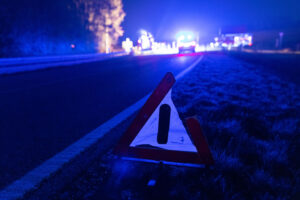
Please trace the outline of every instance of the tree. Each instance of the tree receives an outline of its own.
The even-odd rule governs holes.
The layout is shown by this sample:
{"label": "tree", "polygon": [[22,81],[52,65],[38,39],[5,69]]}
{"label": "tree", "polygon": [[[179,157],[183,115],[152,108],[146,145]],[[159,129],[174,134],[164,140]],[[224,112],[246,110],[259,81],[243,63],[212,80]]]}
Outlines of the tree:
{"label": "tree", "polygon": [[0,57],[6,57],[63,54],[85,53],[98,51],[103,52],[113,50],[119,38],[123,33],[121,25],[125,15],[123,9],[122,0],[61,0],[57,1],[49,0],[2,0],[0,6]]}
{"label": "tree", "polygon": [[77,7],[83,10],[83,17],[87,20],[88,24],[87,23],[87,28],[94,33],[97,45],[98,51],[107,53],[114,50],[118,41],[118,38],[123,35],[123,30],[121,24],[124,19],[125,15],[123,8],[122,0],[75,0]]}

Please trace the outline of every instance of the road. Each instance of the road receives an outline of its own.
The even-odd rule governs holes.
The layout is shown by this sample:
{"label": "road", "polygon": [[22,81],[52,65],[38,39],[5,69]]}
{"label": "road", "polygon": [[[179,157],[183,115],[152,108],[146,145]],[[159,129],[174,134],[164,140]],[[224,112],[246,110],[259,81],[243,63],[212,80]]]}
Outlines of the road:
{"label": "road", "polygon": [[153,90],[166,72],[171,71],[175,75],[182,71],[198,59],[200,55],[196,54],[185,56],[148,56],[134,57],[126,56],[103,61],[82,64],[71,66],[5,76],[0,77],[0,190],[4,187],[64,149],[112,117],[137,101]]}

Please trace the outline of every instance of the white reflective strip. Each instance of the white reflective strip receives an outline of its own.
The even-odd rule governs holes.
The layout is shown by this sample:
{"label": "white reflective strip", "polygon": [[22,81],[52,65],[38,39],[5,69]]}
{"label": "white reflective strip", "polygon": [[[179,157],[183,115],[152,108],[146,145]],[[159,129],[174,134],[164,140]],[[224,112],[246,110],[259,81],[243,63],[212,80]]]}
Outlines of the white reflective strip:
{"label": "white reflective strip", "polygon": [[143,162],[158,164],[160,163],[162,164],[178,166],[189,167],[201,168],[205,168],[205,165],[201,164],[185,163],[181,163],[165,161],[161,160],[163,161],[158,161],[147,159],[136,158],[130,157],[120,157],[124,160],[134,161]]}

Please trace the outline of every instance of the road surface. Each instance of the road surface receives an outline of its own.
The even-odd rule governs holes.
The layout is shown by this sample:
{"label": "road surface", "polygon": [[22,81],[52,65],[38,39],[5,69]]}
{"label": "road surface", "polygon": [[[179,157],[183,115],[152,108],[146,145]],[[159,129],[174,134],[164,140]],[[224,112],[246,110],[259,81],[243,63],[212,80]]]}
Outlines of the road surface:
{"label": "road surface", "polygon": [[0,190],[56,154],[123,110],[137,101],[153,90],[166,72],[171,71],[175,75],[185,69],[199,58],[199,54],[185,56],[147,56],[135,57],[125,56],[104,61],[81,64],[70,67],[64,67],[4,76],[0,76]]}

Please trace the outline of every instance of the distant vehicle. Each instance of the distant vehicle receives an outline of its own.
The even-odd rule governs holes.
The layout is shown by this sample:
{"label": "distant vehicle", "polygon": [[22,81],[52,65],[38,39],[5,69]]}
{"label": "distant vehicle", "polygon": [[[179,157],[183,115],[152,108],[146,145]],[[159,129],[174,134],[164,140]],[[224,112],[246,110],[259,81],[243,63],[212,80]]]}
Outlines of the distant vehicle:
{"label": "distant vehicle", "polygon": [[227,49],[229,50],[233,48],[250,47],[252,46],[252,35],[248,33],[235,33],[231,34],[224,34],[219,38],[215,38],[216,44],[215,44],[216,46],[221,45],[222,48]]}
{"label": "distant vehicle", "polygon": [[179,53],[190,52],[194,53],[195,51],[196,46],[196,42],[193,34],[189,32],[185,32],[178,34],[177,41],[177,45]]}

